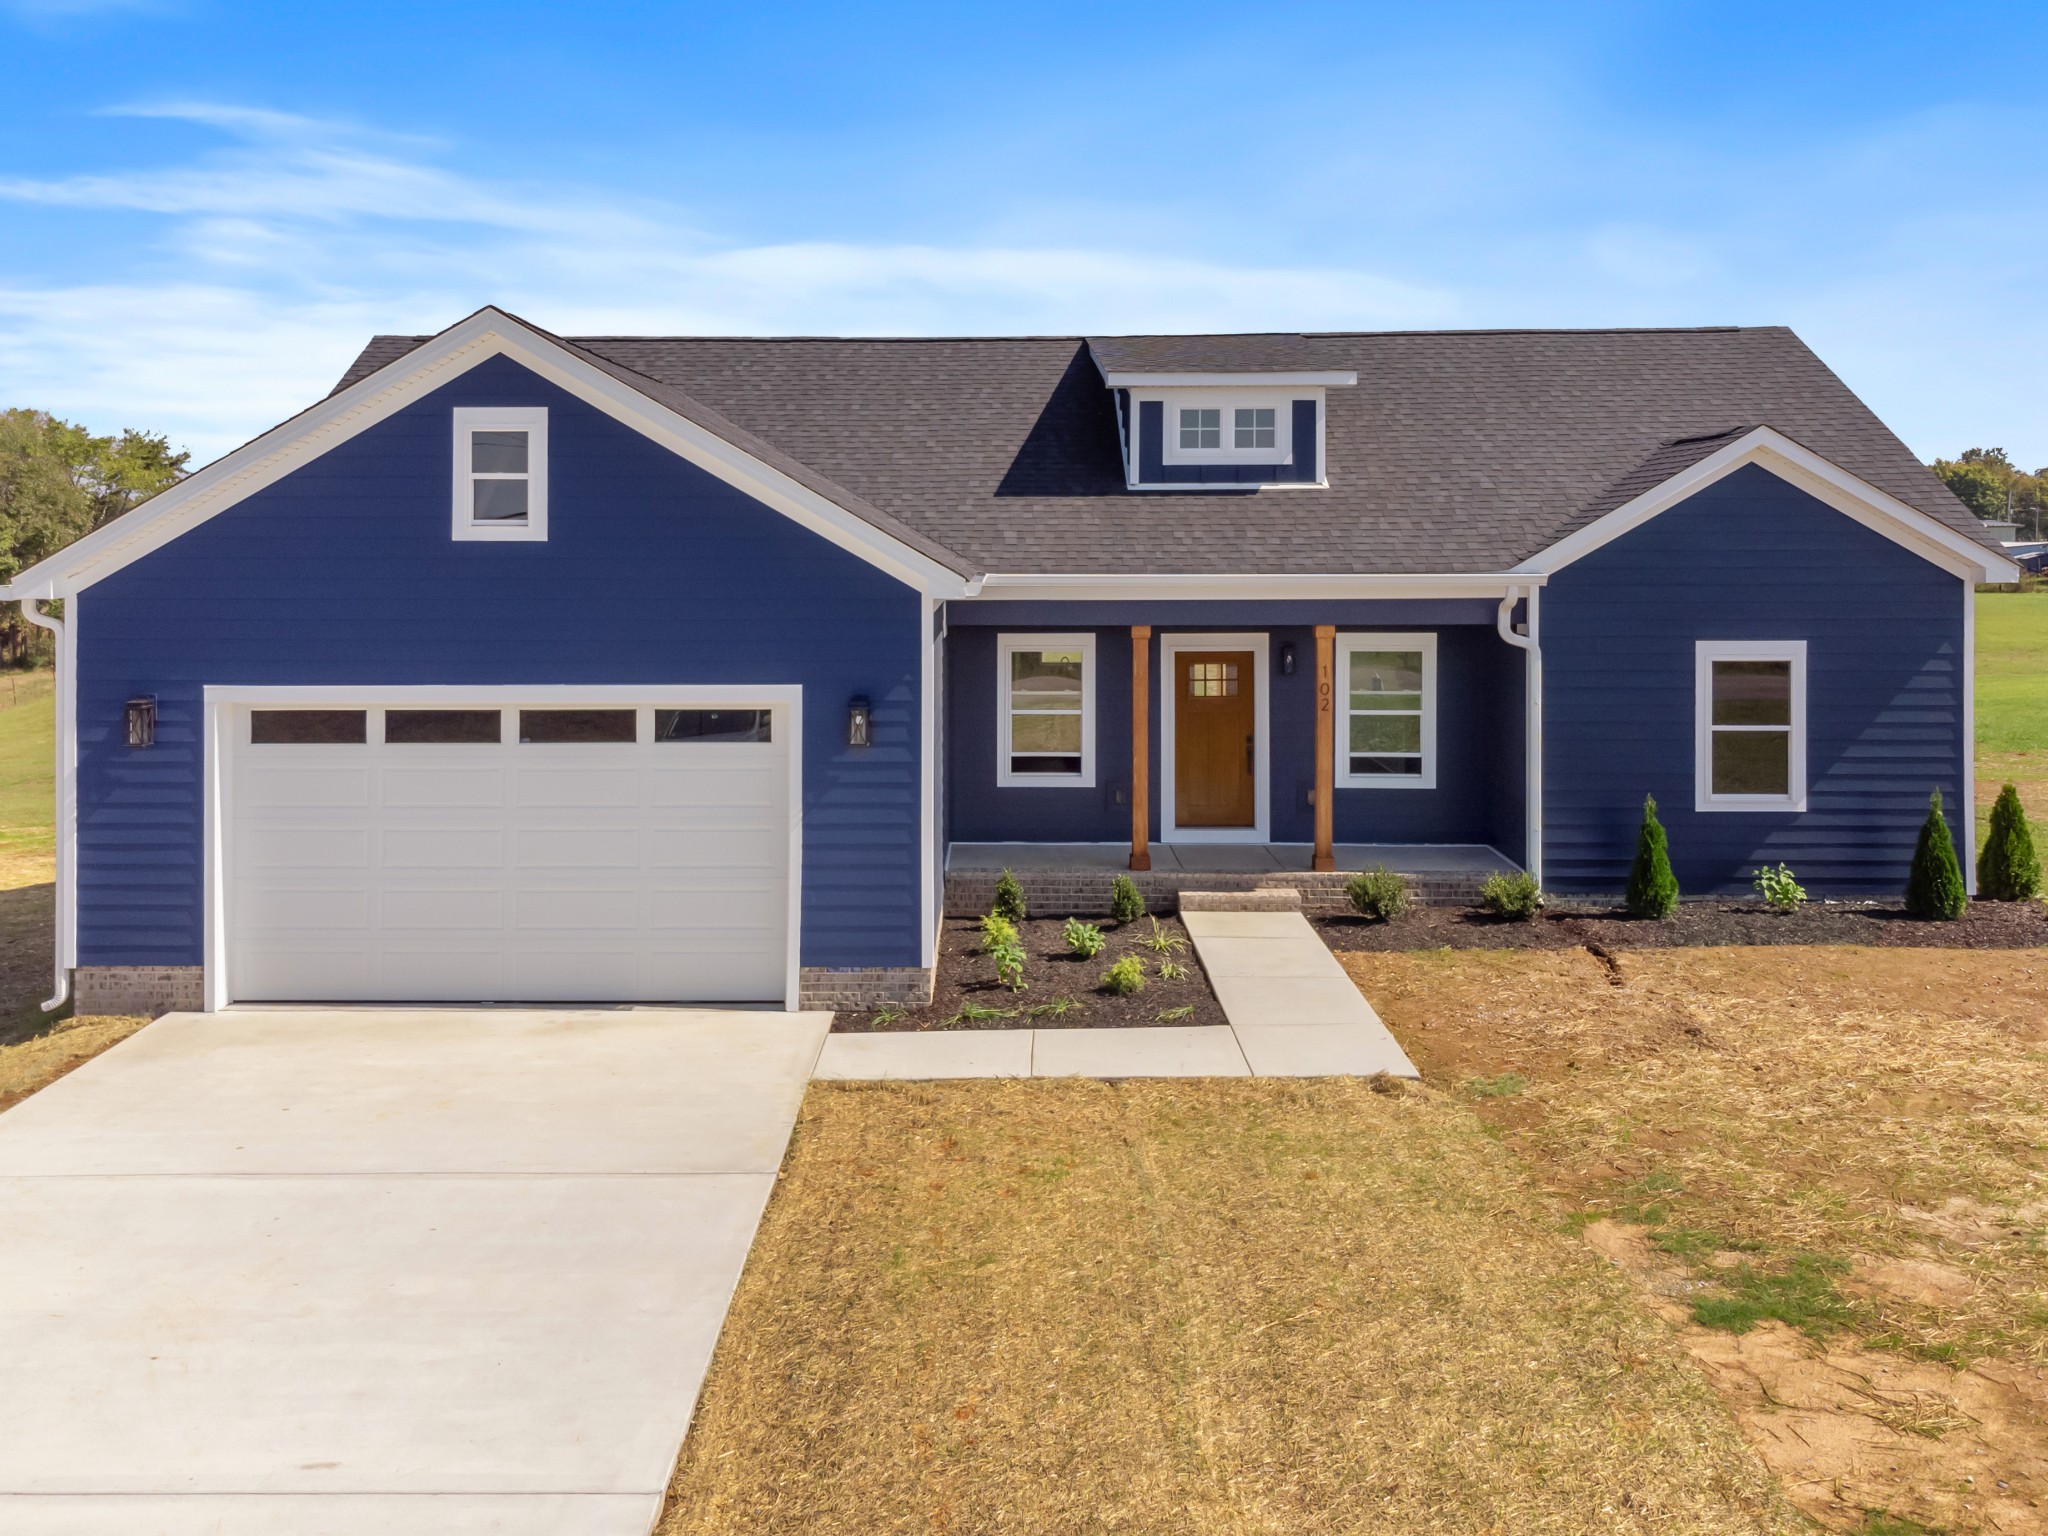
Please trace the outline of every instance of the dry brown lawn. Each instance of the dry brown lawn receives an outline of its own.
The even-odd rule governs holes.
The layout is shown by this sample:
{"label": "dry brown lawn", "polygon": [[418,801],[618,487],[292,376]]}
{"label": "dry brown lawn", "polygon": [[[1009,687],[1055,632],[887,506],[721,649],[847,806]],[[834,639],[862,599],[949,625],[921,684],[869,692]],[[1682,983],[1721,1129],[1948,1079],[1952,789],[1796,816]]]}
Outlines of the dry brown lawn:
{"label": "dry brown lawn", "polygon": [[44,1028],[41,1033],[14,1043],[0,1043],[0,1110],[4,1110],[142,1028],[149,1020],[140,1017],[97,1016],[68,1019]]}
{"label": "dry brown lawn", "polygon": [[813,1086],[727,1324],[660,1529],[667,1535],[762,1532],[1735,1533],[1792,1530],[1794,1517],[1714,1396],[1625,1277],[1566,1231],[1483,1124],[1452,1096],[1351,1080],[1105,1084],[1079,1081]]}
{"label": "dry brown lawn", "polygon": [[1589,1234],[1664,1310],[1802,1508],[1828,1524],[1856,1529],[1874,1508],[1945,1530],[2048,1530],[2048,950],[1772,949],[1632,949],[1607,962],[1584,951],[1351,954],[1342,959],[1432,1082],[1463,1096],[1552,1194],[1581,1217],[1606,1216]]}

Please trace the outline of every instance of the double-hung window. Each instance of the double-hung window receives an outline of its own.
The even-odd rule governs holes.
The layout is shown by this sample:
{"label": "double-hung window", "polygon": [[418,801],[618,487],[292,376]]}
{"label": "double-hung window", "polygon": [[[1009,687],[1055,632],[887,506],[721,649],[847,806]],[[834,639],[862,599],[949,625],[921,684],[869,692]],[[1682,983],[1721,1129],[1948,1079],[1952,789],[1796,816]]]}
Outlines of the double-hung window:
{"label": "double-hung window", "polygon": [[547,463],[547,412],[545,407],[455,408],[453,537],[458,540],[545,540],[547,536],[548,490]]}
{"label": "double-hung window", "polygon": [[1094,784],[1094,638],[1091,634],[1001,635],[998,640],[998,785],[1088,787]]}
{"label": "double-hung window", "polygon": [[1779,810],[1804,811],[1806,799],[1806,642],[1702,641],[1696,643],[1696,809],[1702,811]]}
{"label": "double-hung window", "polygon": [[1436,775],[1436,636],[1432,633],[1364,633],[1339,636],[1335,655],[1338,704],[1335,783],[1344,787],[1434,788]]}

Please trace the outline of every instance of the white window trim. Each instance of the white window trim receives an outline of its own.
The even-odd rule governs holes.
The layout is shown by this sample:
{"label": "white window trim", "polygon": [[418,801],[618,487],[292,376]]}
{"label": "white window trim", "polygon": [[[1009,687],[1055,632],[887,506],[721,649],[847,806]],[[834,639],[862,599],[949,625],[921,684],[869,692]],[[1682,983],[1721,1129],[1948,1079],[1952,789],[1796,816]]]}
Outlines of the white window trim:
{"label": "white window trim", "polygon": [[[1699,812],[1804,812],[1807,808],[1807,643],[1803,641],[1702,641],[1696,642],[1695,691],[1695,810]],[[1715,794],[1712,790],[1712,666],[1715,661],[1785,661],[1791,664],[1791,720],[1789,750],[1788,795]]]}
{"label": "white window trim", "polygon": [[[1284,465],[1293,463],[1292,436],[1292,395],[1280,393],[1199,394],[1186,392],[1164,394],[1164,435],[1162,463],[1178,465],[1213,464]],[[1220,412],[1221,444],[1215,449],[1193,449],[1181,447],[1179,414],[1182,409],[1214,409]],[[1271,448],[1243,449],[1235,448],[1235,413],[1238,408],[1274,410],[1275,445]]]}
{"label": "white window trim", "polygon": [[[1437,635],[1433,632],[1356,632],[1337,635],[1335,657],[1339,698],[1334,733],[1334,787],[1349,789],[1435,789],[1437,777],[1437,730],[1438,704]],[[1352,716],[1349,684],[1351,657],[1360,651],[1415,650],[1422,655],[1422,768],[1417,775],[1353,774],[1349,766],[1350,725]]]}
{"label": "white window trim", "polygon": [[[1096,782],[1095,737],[1096,648],[1093,633],[1001,634],[997,636],[997,786],[1007,788],[1093,788]],[[1011,770],[1011,655],[1017,651],[1078,649],[1082,655],[1081,727],[1081,770],[1075,774],[1018,774]]]}
{"label": "white window trim", "polygon": [[[546,407],[458,407],[454,409],[454,443],[452,535],[456,541],[545,541],[548,536],[548,412]],[[528,515],[525,524],[510,525],[500,522],[479,522],[473,518],[472,432],[483,430],[522,430],[528,433],[529,455],[527,479],[529,486]]]}

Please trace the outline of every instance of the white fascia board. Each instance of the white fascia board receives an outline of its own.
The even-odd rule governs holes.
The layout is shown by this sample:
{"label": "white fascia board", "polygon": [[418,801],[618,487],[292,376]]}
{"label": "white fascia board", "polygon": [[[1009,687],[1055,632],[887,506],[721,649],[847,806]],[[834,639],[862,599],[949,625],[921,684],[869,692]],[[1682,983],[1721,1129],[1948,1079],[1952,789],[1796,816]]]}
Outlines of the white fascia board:
{"label": "white fascia board", "polygon": [[1105,372],[1103,376],[1109,388],[1237,388],[1354,387],[1357,383],[1356,371],[1328,371],[1215,373],[1172,372]]}
{"label": "white fascia board", "polygon": [[1548,577],[1741,468],[1755,464],[1946,571],[1981,582],[2017,581],[2017,565],[1854,475],[1771,428],[1761,426],[1547,548],[1515,568],[1516,573]]}
{"label": "white fascia board", "polygon": [[1544,584],[1544,577],[1521,573],[1351,575],[1336,574],[1220,575],[1169,574],[1161,575],[1024,574],[992,573],[984,578],[973,598],[983,601],[1242,600],[1314,600],[1503,598],[1510,592]]}
{"label": "white fascia board", "polygon": [[941,598],[963,595],[972,582],[859,517],[500,312],[486,308],[354,385],[216,461],[124,516],[18,575],[0,596],[59,598],[80,590],[170,542],[212,516],[265,488],[492,357],[505,355],[818,535],[928,595]]}

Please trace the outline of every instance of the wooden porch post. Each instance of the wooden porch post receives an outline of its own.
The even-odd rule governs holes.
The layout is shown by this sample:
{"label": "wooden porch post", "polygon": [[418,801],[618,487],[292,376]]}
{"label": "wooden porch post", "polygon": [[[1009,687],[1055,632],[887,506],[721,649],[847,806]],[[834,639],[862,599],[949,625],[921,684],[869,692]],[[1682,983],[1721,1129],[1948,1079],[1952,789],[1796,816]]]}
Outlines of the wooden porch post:
{"label": "wooden porch post", "polygon": [[1151,869],[1149,850],[1149,644],[1152,631],[1149,625],[1131,626],[1132,662],[1132,719],[1131,846],[1129,866],[1134,872]]}
{"label": "wooden porch post", "polygon": [[1334,625],[1315,626],[1316,658],[1316,688],[1314,790],[1314,838],[1312,869],[1316,871],[1334,871],[1333,834],[1334,724],[1335,710]]}

